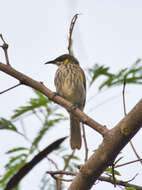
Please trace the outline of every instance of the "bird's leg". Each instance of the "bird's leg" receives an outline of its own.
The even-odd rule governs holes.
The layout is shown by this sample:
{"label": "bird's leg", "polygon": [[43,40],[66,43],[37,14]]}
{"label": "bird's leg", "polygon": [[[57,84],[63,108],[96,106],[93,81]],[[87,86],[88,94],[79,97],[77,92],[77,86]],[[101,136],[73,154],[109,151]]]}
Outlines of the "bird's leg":
{"label": "bird's leg", "polygon": [[53,94],[51,98],[49,99],[53,100],[55,96],[60,96],[57,92],[53,92]]}

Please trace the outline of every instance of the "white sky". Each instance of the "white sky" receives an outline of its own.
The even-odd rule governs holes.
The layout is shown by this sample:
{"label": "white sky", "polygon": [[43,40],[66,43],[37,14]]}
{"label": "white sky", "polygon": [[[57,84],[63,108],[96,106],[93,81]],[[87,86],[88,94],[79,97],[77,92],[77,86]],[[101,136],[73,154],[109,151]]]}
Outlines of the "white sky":
{"label": "white sky", "polygon": [[[116,72],[123,67],[130,65],[136,61],[136,59],[142,57],[142,0],[86,0],[51,0],[53,1],[45,0],[26,0],[22,1],[14,0],[0,0],[0,31],[9,44],[9,57],[11,65],[18,70],[39,81],[43,81],[47,87],[55,91],[54,82],[54,74],[57,68],[53,66],[45,66],[43,63],[67,52],[68,38],[68,34],[70,22],[74,14],[81,13],[76,23],[73,38],[73,48],[75,56],[79,59],[81,65],[84,70],[88,67],[92,66],[95,62],[111,67],[112,71]],[[85,112],[87,113],[97,121],[108,126],[110,128],[116,124],[123,117],[122,92],[122,87],[116,87],[97,95],[86,105]],[[33,94],[30,88],[21,86],[0,96],[0,106],[1,104],[0,116],[9,118],[13,110],[19,106],[24,105]],[[0,165],[3,163],[3,152],[10,148],[13,142],[13,146],[22,143],[19,138],[5,132],[1,131],[0,138],[0,143],[2,147],[0,151],[0,158],[1,156]],[[141,97],[141,86],[127,86],[126,102],[128,111],[136,104]],[[22,182],[22,189],[28,188],[38,190],[39,169],[41,172],[41,164],[34,169],[34,174],[29,174]],[[141,164],[133,164],[134,167],[127,166],[119,170],[123,172],[124,179],[128,180],[138,173],[140,175],[133,181],[141,186]],[[96,149],[102,140],[99,135],[87,127],[88,145],[92,151],[94,147],[93,141]],[[0,91],[10,87],[17,83],[16,80],[0,72]],[[136,159],[129,145],[123,151],[123,162]],[[58,138],[69,134],[69,130],[63,126],[63,130],[53,137],[49,136],[48,144]],[[88,90],[87,100],[97,93],[97,84],[96,84]],[[134,142],[137,146],[137,150],[141,155],[140,138],[141,132],[134,138]],[[104,188],[114,189],[114,186],[104,183],[100,183],[94,188],[97,190]],[[35,130],[33,127],[30,132],[32,136]],[[32,121],[31,125],[36,125],[36,121]],[[4,61],[4,57],[0,57],[0,61]],[[107,101],[108,97],[113,101]],[[81,151],[79,154],[82,156]],[[112,97],[117,96],[117,98]]]}

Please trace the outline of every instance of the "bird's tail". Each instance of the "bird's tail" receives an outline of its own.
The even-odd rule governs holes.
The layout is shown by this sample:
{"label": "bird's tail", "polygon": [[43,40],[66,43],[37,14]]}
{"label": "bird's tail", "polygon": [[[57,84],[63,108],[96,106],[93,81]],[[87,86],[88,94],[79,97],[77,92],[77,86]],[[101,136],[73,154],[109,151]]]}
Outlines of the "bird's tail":
{"label": "bird's tail", "polygon": [[71,135],[70,140],[71,148],[74,149],[80,149],[81,147],[81,133],[80,126],[80,122],[77,117],[76,117],[72,114],[70,114],[70,133]]}

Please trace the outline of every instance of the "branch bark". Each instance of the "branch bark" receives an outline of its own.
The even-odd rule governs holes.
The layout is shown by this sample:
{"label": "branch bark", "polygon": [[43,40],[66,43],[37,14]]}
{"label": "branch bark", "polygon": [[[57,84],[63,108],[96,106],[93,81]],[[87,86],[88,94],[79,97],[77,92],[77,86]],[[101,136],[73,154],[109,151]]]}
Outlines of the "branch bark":
{"label": "branch bark", "polygon": [[83,189],[88,190],[92,187],[94,183],[105,169],[112,164],[116,157],[119,153],[130,140],[138,131],[141,127],[142,123],[142,98],[135,107],[129,112],[127,116],[123,119],[113,128],[107,133],[106,134],[102,143],[96,151],[82,167],[80,171],[70,186],[68,190],[81,190]]}
{"label": "branch bark", "polygon": [[82,112],[81,110],[77,108],[73,109],[73,105],[68,101],[61,97],[57,95],[49,89],[41,82],[36,81],[20,72],[19,72],[10,66],[8,65],[6,65],[0,62],[0,70],[15,78],[19,80],[21,84],[24,84],[39,91],[49,98],[51,100],[56,103],[60,105],[70,112],[71,112],[78,117],[80,121],[89,126],[93,129],[100,133],[103,137],[108,131],[108,129],[104,126],[95,121]]}
{"label": "branch bark", "polygon": [[104,170],[113,163],[116,157],[119,153],[130,140],[138,131],[141,127],[142,123],[142,100],[139,101],[137,105],[133,108],[131,112],[129,112],[127,116],[124,117],[115,127],[110,130],[107,129],[102,125],[98,123],[89,117],[77,108],[76,110],[72,109],[72,104],[66,100],[61,97],[56,95],[50,90],[43,85],[43,83],[39,82],[36,81],[12,68],[11,66],[0,63],[0,70],[19,80],[21,83],[40,91],[50,99],[56,103],[67,109],[68,111],[72,111],[74,115],[78,117],[80,121],[88,125],[92,128],[94,129],[104,136],[103,142],[102,143],[96,151],[89,159],[81,168],[79,173],[75,178],[69,188],[69,190],[83,190],[81,189],[89,190]]}

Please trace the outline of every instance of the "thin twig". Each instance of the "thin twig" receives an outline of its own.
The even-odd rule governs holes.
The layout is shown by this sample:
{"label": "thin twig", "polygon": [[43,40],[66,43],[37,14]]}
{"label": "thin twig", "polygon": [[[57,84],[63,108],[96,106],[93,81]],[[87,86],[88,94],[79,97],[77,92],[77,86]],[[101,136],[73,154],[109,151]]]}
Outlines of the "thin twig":
{"label": "thin twig", "polygon": [[74,180],[70,179],[65,179],[61,177],[58,177],[53,174],[50,174],[48,171],[48,175],[49,174],[57,181],[61,181],[59,182],[63,181],[68,182],[72,182]]}
{"label": "thin twig", "polygon": [[[126,108],[125,94],[126,82],[126,76],[124,77],[123,88],[122,94],[123,98],[123,103],[124,113],[125,117],[127,115]],[[140,163],[142,164],[142,163],[141,159],[136,150],[131,140],[130,139],[130,144],[133,151],[136,156],[139,160]]]}
{"label": "thin twig", "polygon": [[21,117],[20,122],[23,132],[21,133],[24,138],[31,144],[32,143],[30,139],[27,137],[25,128],[23,119]]}
{"label": "thin twig", "polygon": [[23,83],[19,83],[19,84],[13,86],[1,92],[0,93],[1,94],[2,94],[15,88],[21,85]]}
{"label": "thin twig", "polygon": [[3,44],[4,45],[0,46],[0,48],[1,46],[4,51],[6,62],[6,64],[10,66],[9,62],[8,53],[8,45],[4,39],[1,33],[0,36],[0,37],[3,42]]}
{"label": "thin twig", "polygon": [[114,171],[114,164],[112,164],[112,178],[114,186],[115,188],[116,186],[116,181]]}
{"label": "thin twig", "polygon": [[70,155],[66,161],[66,163],[63,169],[63,171],[65,171],[69,165],[70,160],[72,159],[75,153],[75,150],[73,150],[71,155]]}
{"label": "thin twig", "polygon": [[60,174],[64,175],[68,175],[75,176],[78,174],[74,172],[69,172],[61,170],[56,170],[58,171],[48,171],[45,173],[56,175]]}
{"label": "thin twig", "polygon": [[117,165],[114,167],[116,168],[128,165],[134,163],[141,161],[142,161],[142,159],[136,159],[138,160],[131,161],[123,164]]}
{"label": "thin twig", "polygon": [[125,183],[128,183],[134,180],[138,175],[138,174],[139,173],[135,174],[136,175],[129,180],[125,181]]}
{"label": "thin twig", "polygon": [[[142,190],[142,186],[140,186],[129,183],[130,181],[134,180],[137,175],[136,175],[131,179],[127,181],[117,180],[116,181],[116,185],[118,185],[126,187],[133,187],[137,190]],[[74,172],[59,171],[61,170],[57,171],[48,171],[47,173],[51,175],[54,175],[55,178],[55,175],[62,174],[66,175],[75,176],[78,174]],[[109,177],[101,176],[98,178],[98,180],[108,182],[112,184],[114,183],[113,179]]]}
{"label": "thin twig", "polygon": [[[60,179],[62,179],[64,174],[61,174],[58,178],[57,180],[56,178],[56,188],[57,190],[61,190],[62,188],[62,181],[64,181]],[[73,150],[72,153],[67,159],[65,163],[65,165],[62,171],[65,171],[69,165],[70,160],[71,160],[75,153],[75,150]]]}
{"label": "thin twig", "polygon": [[123,88],[122,93],[123,99],[123,103],[124,113],[125,117],[127,115],[126,110],[125,96],[125,92],[126,84],[126,77],[124,77]]}
{"label": "thin twig", "polygon": [[[137,190],[142,190],[142,186],[140,186],[133,184],[120,180],[116,180],[116,184],[121,186],[128,187],[133,187]],[[108,182],[112,184],[114,183],[112,179],[110,177],[100,176],[98,179],[98,180]]]}
{"label": "thin twig", "polygon": [[86,137],[84,124],[82,122],[83,135],[84,144],[85,148],[85,157],[84,161],[86,162],[88,159],[88,150],[87,141]]}
{"label": "thin twig", "polygon": [[71,54],[72,38],[72,34],[76,20],[77,20],[79,14],[75,14],[72,19],[71,22],[69,32],[69,36],[68,49],[69,54]]}
{"label": "thin twig", "polygon": [[133,151],[138,159],[139,159],[139,161],[142,165],[142,161],[135,148],[131,140],[130,143],[130,144],[133,150]]}
{"label": "thin twig", "polygon": [[54,163],[54,160],[48,157],[47,156],[47,160],[53,164],[57,170],[59,170],[58,165],[57,165],[55,161]]}
{"label": "thin twig", "polygon": [[39,121],[43,124],[44,123],[38,114],[36,110],[31,111],[34,113],[32,114],[36,114],[35,115]]}

